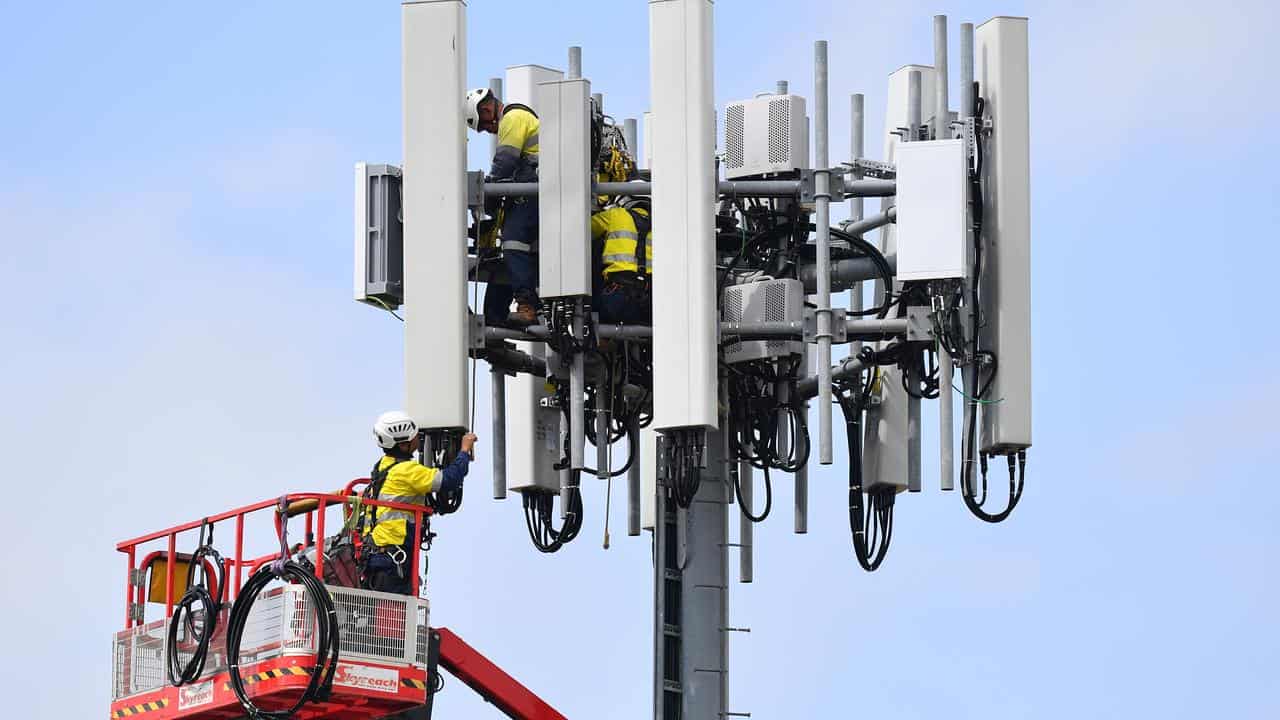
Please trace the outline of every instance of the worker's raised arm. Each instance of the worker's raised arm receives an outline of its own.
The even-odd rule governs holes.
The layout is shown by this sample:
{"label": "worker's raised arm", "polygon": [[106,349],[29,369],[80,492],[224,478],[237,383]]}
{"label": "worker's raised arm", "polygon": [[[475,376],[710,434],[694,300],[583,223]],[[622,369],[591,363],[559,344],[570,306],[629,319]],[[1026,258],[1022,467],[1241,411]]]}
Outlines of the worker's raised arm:
{"label": "worker's raised arm", "polygon": [[436,471],[432,491],[452,491],[461,487],[468,471],[470,461],[474,458],[474,445],[478,436],[469,432],[463,436],[460,450],[452,461],[445,467]]}

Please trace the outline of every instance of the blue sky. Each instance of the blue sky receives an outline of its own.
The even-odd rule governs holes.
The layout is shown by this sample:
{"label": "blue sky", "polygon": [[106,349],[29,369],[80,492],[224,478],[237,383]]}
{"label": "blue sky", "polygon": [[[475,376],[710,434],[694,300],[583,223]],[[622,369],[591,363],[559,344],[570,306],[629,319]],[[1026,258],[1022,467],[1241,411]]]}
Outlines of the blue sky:
{"label": "blue sky", "polygon": [[[787,511],[757,529],[756,582],[732,587],[730,621],[753,630],[731,642],[731,710],[759,717],[1277,717],[1280,706],[1270,682],[1280,658],[1277,607],[1280,493],[1274,407],[1280,402],[1280,343],[1269,317],[1279,256],[1275,127],[1276,7],[1265,2],[893,3],[721,0],[716,9],[716,91],[719,105],[791,80],[793,92],[812,95],[812,40],[831,41],[833,157],[847,156],[848,92],[867,93],[868,149],[879,152],[887,74],[906,62],[931,63],[931,14],[948,13],[954,50],[959,23],[1004,14],[1031,16],[1035,430],[1025,499],[1009,523],[989,527],[968,516],[956,494],[939,494],[926,450],[926,492],[900,499],[893,550],[879,573],[863,574],[849,550],[842,465],[812,472],[810,534],[792,535]],[[1,54],[0,173],[0,335],[6,339],[0,383],[0,470],[12,492],[0,515],[10,536],[11,579],[0,590],[10,650],[0,660],[15,716],[104,717],[109,700],[110,636],[119,626],[124,558],[113,551],[116,540],[288,490],[329,489],[365,472],[375,457],[367,426],[380,411],[399,405],[403,386],[399,323],[350,301],[350,165],[358,160],[399,162],[399,7],[396,2],[228,4],[8,3]],[[553,557],[530,547],[517,501],[488,500],[487,410],[480,408],[481,454],[462,513],[439,522],[431,595],[434,622],[455,629],[571,717],[637,718],[650,712],[650,576],[647,538],[625,538],[621,502],[614,502],[614,547],[601,550],[603,489],[586,491],[588,519],[580,540]],[[583,46],[584,71],[616,117],[638,116],[648,106],[646,3],[549,2],[527,19],[507,3],[474,0],[468,17],[471,85],[526,61],[563,68],[567,45]],[[453,682],[438,702],[441,717],[495,717],[493,710]],[[471,167],[482,167],[488,140],[471,144]]]}

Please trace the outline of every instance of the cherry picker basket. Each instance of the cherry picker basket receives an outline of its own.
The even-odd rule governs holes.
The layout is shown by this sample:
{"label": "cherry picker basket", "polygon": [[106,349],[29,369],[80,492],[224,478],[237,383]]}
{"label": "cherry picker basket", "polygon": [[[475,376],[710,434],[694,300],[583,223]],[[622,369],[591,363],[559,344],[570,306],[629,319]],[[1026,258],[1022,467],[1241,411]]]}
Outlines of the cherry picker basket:
{"label": "cherry picker basket", "polygon": [[[171,618],[182,591],[175,579],[183,574],[182,556],[175,553],[179,535],[201,527],[201,522],[190,523],[122,543],[117,548],[129,558],[125,628],[114,635],[111,719],[143,715],[149,720],[169,718],[242,718],[245,712],[232,688],[226,639],[230,600],[238,596],[247,574],[277,558],[275,554],[251,559],[244,556],[245,516],[276,508],[277,500],[269,500],[209,518],[211,525],[235,524],[235,553],[223,559],[226,587],[211,589],[224,602],[208,643],[202,672],[191,682],[174,687],[166,670]],[[336,614],[339,653],[330,694],[319,701],[303,705],[294,718],[379,718],[424,704],[432,677],[428,677],[428,600],[326,583]],[[268,711],[289,707],[300,696],[317,661],[317,627],[315,602],[302,584],[284,584],[262,590],[249,608],[240,638],[239,669],[248,699]],[[305,541],[293,554],[312,559],[302,566],[319,578],[325,577],[330,552],[315,553],[313,534],[324,538],[326,510],[345,505],[347,495],[299,494],[286,497],[305,514]],[[191,611],[192,622],[177,623],[172,650],[180,664],[185,665],[199,648],[196,637],[208,620],[200,609]],[[429,510],[421,506],[366,501],[366,505],[383,505],[413,512],[419,528]],[[145,545],[167,542],[167,550],[148,553],[140,564],[134,561]],[[164,616],[146,621],[147,605],[164,605]],[[419,557],[410,562],[411,587],[418,588]]]}

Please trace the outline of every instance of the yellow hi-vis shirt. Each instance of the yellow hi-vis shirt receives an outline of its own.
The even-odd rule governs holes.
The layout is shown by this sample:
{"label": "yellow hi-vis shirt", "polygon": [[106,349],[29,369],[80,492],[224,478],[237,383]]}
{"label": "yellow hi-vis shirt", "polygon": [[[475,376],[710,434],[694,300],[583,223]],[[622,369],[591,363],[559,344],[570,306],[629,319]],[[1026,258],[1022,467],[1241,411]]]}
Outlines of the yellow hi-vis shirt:
{"label": "yellow hi-vis shirt", "polygon": [[[614,207],[595,213],[591,219],[591,229],[593,240],[604,238],[602,254],[603,276],[607,279],[610,274],[623,271],[638,272],[637,253],[638,231],[635,223],[629,211],[620,207]],[[653,254],[652,233],[648,232],[645,239],[645,263],[646,273],[651,275]],[[647,216],[647,211],[637,208],[636,213]]]}
{"label": "yellow hi-vis shirt", "polygon": [[495,180],[533,181],[537,178],[535,170],[537,164],[539,151],[539,134],[540,122],[534,113],[522,106],[513,104],[506,107],[499,122],[497,136],[497,147],[492,163],[490,175]]}
{"label": "yellow hi-vis shirt", "polygon": [[[413,460],[403,460],[390,469],[379,493],[377,500],[419,505],[425,505],[427,494],[438,489],[442,476],[440,470],[425,466]],[[375,507],[376,523],[372,533],[373,541],[380,546],[404,545],[407,529],[407,522],[414,519],[412,513],[393,508]],[[385,456],[379,460],[377,467],[380,472],[396,462],[396,458]]]}

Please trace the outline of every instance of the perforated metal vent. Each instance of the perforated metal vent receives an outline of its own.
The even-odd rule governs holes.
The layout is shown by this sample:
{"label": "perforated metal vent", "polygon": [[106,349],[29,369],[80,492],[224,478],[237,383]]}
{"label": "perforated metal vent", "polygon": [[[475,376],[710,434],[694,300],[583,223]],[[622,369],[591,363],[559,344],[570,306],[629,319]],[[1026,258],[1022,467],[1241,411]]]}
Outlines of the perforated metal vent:
{"label": "perforated metal vent", "polygon": [[[724,294],[723,311],[724,320],[728,322],[741,322],[743,317],[742,304],[742,294],[732,288]],[[741,340],[724,344],[724,349],[727,354],[732,354],[738,352],[741,348]]]}
{"label": "perforated metal vent", "polygon": [[785,97],[769,101],[768,114],[768,162],[773,163],[780,163],[788,161],[791,157],[790,136],[790,103]]}
{"label": "perforated metal vent", "polygon": [[[765,288],[765,308],[764,313],[765,321],[787,321],[787,287],[780,284],[771,284]],[[784,340],[774,340],[767,343],[767,347],[770,353],[784,353],[788,343]]]}
{"label": "perforated metal vent", "polygon": [[744,163],[745,125],[745,108],[741,105],[732,104],[726,107],[725,116],[725,162],[727,168],[733,169],[742,167]]}

